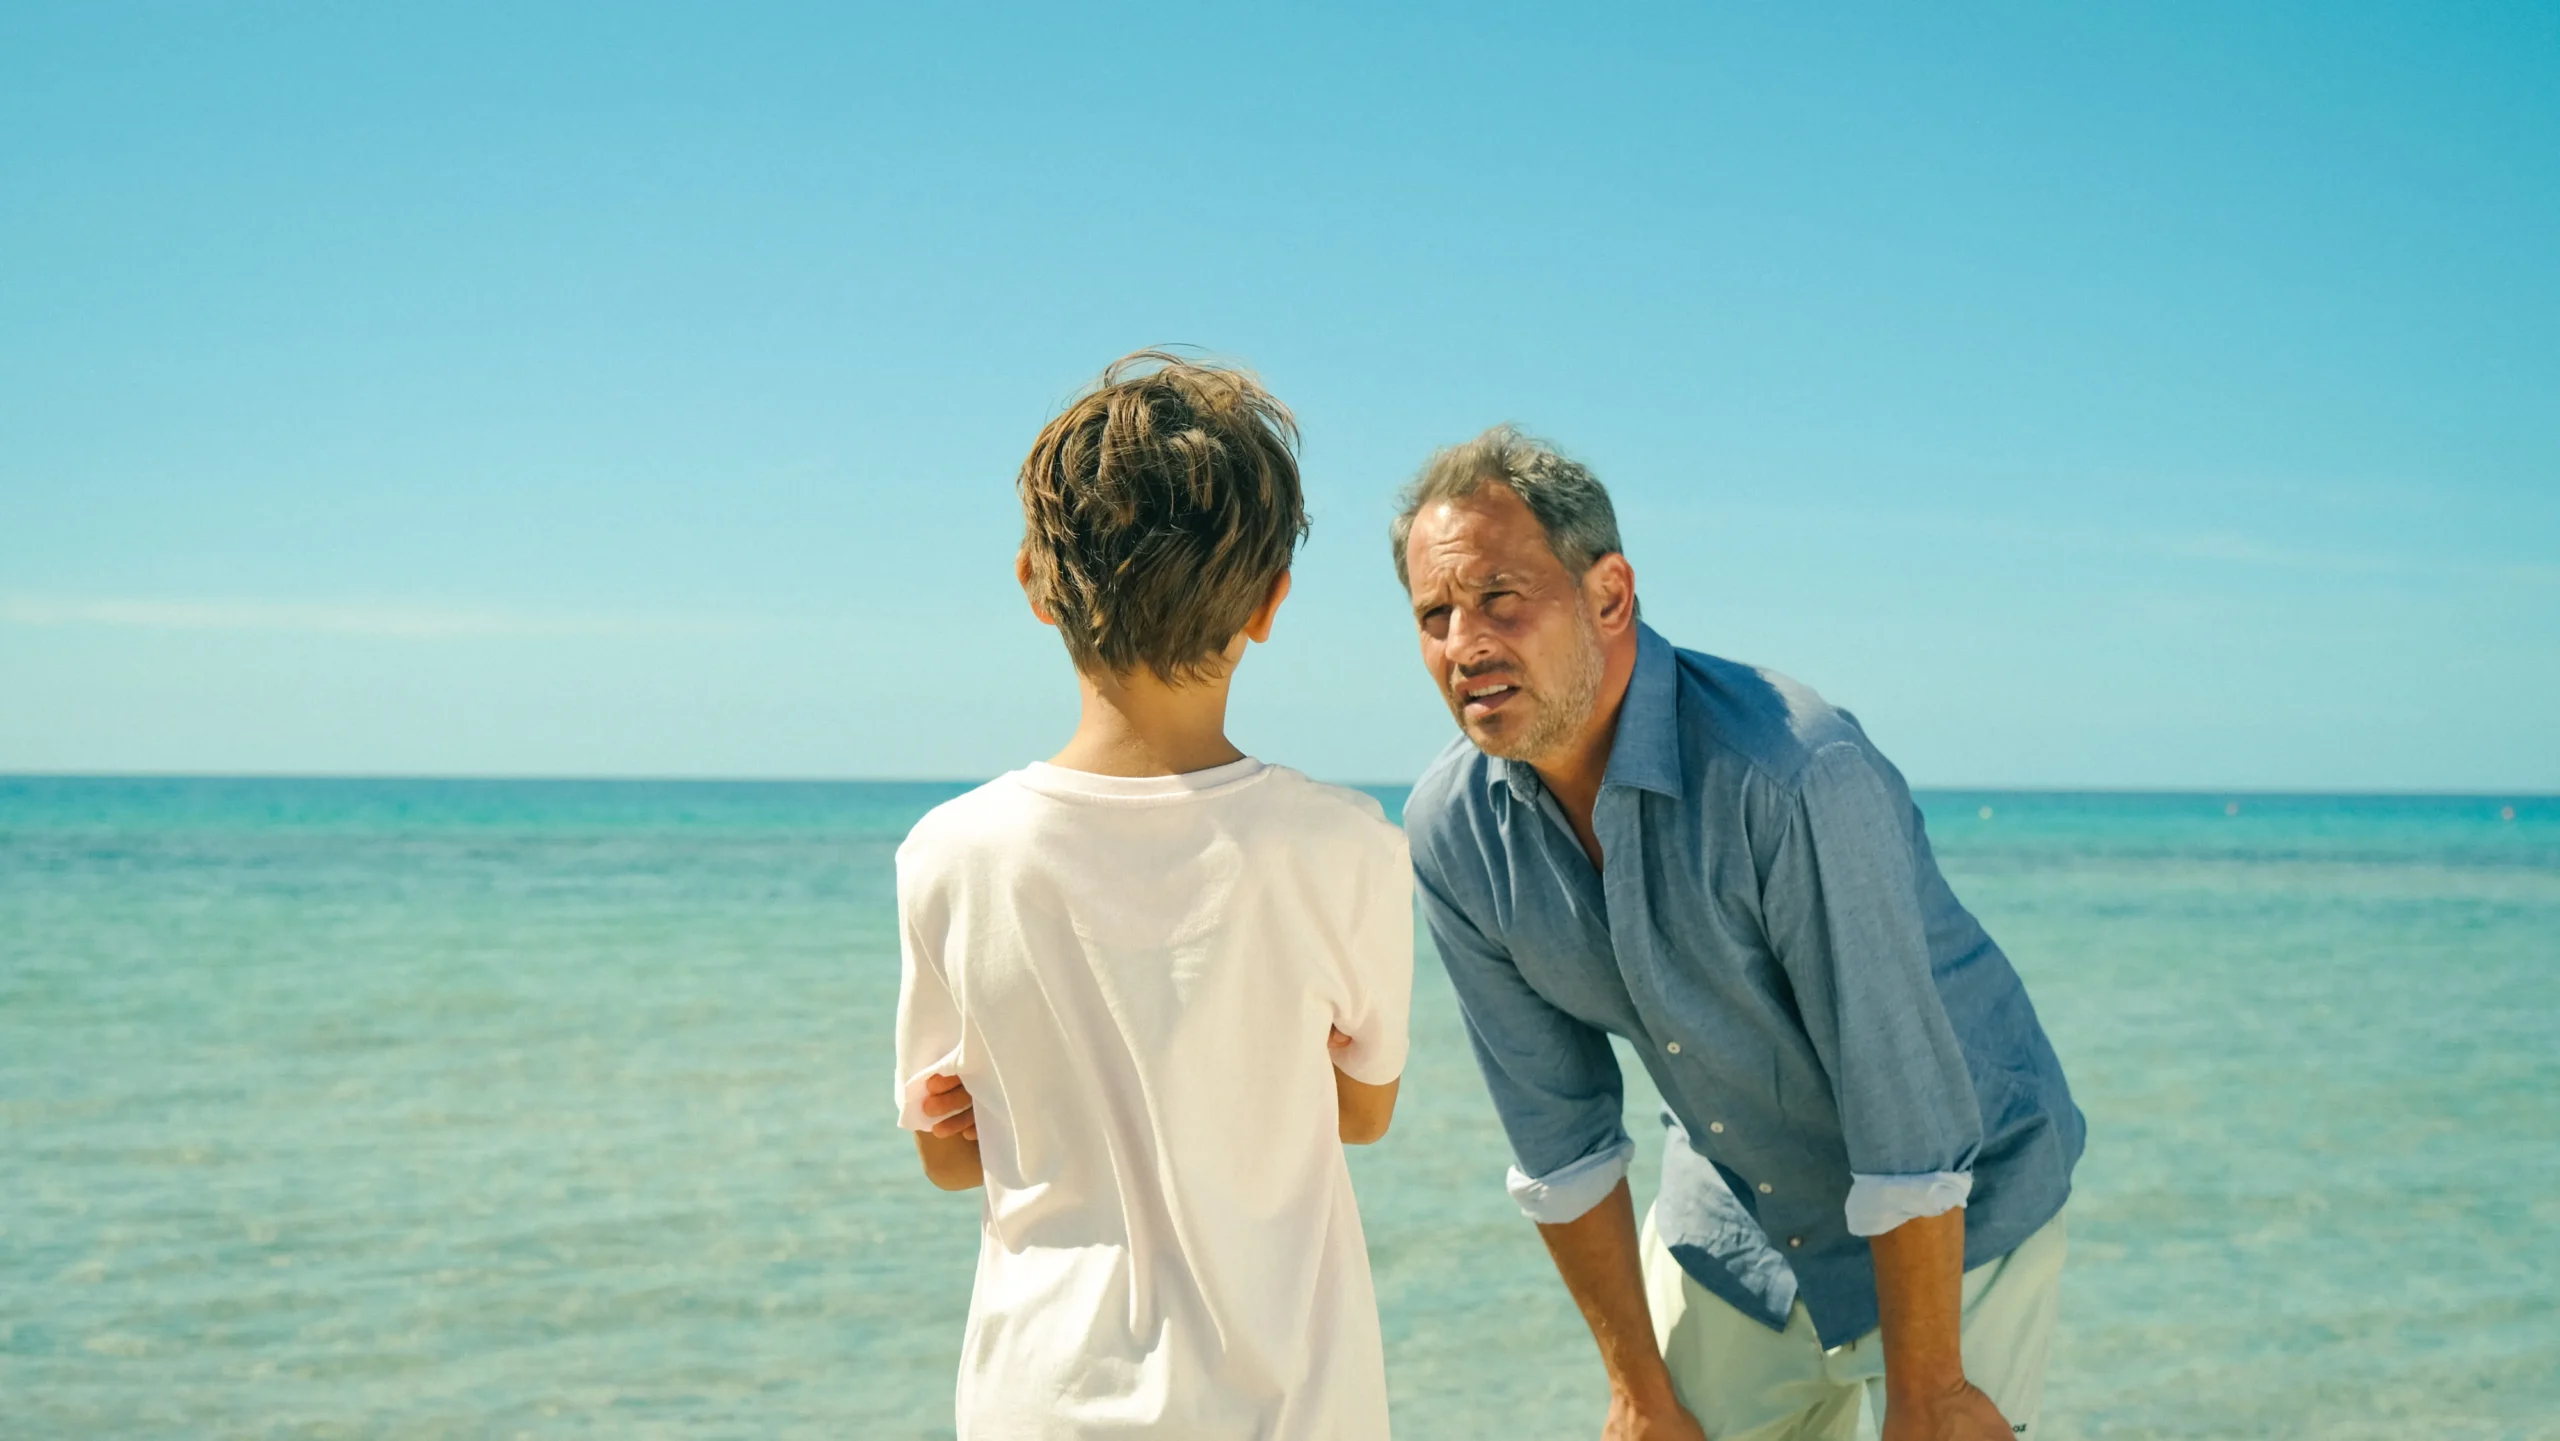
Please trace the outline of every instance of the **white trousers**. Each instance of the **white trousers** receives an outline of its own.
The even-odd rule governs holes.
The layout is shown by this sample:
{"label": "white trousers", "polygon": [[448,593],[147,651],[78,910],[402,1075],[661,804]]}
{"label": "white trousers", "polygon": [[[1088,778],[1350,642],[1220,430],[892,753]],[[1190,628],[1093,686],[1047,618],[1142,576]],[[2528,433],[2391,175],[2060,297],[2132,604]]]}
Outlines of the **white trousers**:
{"label": "white trousers", "polygon": [[[1878,1330],[1826,1351],[1802,1302],[1795,1303],[1784,1332],[1775,1332],[1702,1288],[1682,1270],[1659,1237],[1649,1210],[1643,1227],[1643,1270],[1655,1332],[1680,1400],[1715,1441],[1845,1441],[1876,1434],[1885,1407],[1884,1354]],[[2021,1438],[2035,1435],[2067,1244],[2064,1217],[2059,1214],[2008,1255],[1963,1275],[1961,1341],[1966,1377],[1995,1403]]]}

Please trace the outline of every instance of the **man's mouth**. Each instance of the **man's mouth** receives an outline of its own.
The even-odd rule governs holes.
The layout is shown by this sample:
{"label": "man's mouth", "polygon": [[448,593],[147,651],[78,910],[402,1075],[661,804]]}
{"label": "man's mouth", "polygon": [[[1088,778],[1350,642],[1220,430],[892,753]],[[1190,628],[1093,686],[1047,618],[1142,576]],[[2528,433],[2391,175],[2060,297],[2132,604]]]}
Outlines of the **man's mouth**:
{"label": "man's mouth", "polygon": [[1470,720],[1488,717],[1515,698],[1520,692],[1520,686],[1508,681],[1488,678],[1462,682],[1458,689],[1463,716]]}

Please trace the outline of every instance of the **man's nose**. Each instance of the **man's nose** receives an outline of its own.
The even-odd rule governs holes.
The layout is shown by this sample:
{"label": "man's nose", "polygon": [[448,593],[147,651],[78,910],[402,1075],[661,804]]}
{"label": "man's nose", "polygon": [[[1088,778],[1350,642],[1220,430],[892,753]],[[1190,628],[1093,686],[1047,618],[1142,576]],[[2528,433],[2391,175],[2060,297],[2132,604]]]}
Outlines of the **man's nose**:
{"label": "man's nose", "polygon": [[1491,628],[1482,618],[1465,608],[1453,608],[1449,613],[1447,634],[1444,643],[1444,656],[1450,663],[1460,666],[1470,665],[1491,656],[1495,650]]}

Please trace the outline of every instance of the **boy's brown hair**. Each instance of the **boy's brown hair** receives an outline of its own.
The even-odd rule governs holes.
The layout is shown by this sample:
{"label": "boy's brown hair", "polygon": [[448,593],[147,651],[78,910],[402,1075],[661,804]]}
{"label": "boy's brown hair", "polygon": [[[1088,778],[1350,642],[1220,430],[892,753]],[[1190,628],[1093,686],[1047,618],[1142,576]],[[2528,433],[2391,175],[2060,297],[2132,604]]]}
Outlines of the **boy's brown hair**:
{"label": "boy's brown hair", "polygon": [[1056,626],[1080,671],[1127,674],[1143,666],[1170,684],[1215,675],[1228,642],[1243,629],[1291,561],[1308,528],[1296,459],[1297,427],[1289,411],[1248,373],[1147,349],[1113,362],[1094,387],[1042,430],[1019,474],[1031,595]]}

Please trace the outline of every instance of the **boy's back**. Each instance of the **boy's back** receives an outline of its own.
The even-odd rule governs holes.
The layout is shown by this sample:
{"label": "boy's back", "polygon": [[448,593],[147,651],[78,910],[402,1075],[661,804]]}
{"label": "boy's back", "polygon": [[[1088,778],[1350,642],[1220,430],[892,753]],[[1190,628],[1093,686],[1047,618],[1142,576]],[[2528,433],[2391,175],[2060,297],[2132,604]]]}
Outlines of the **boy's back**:
{"label": "boy's back", "polygon": [[[958,1392],[959,1436],[1385,1437],[1384,1371],[1365,1247],[1338,1136],[1334,1068],[1372,1085],[1394,1081],[1403,1065],[1413,935],[1406,844],[1373,800],[1249,759],[1190,774],[1128,778],[1033,764],[938,808],[917,826],[898,855],[906,969],[897,1030],[902,1125],[929,1128],[920,1106],[929,1075],[958,1074],[972,1097],[987,1196],[984,1233]],[[1329,1026],[1355,1038],[1348,1049],[1327,1051]]]}

